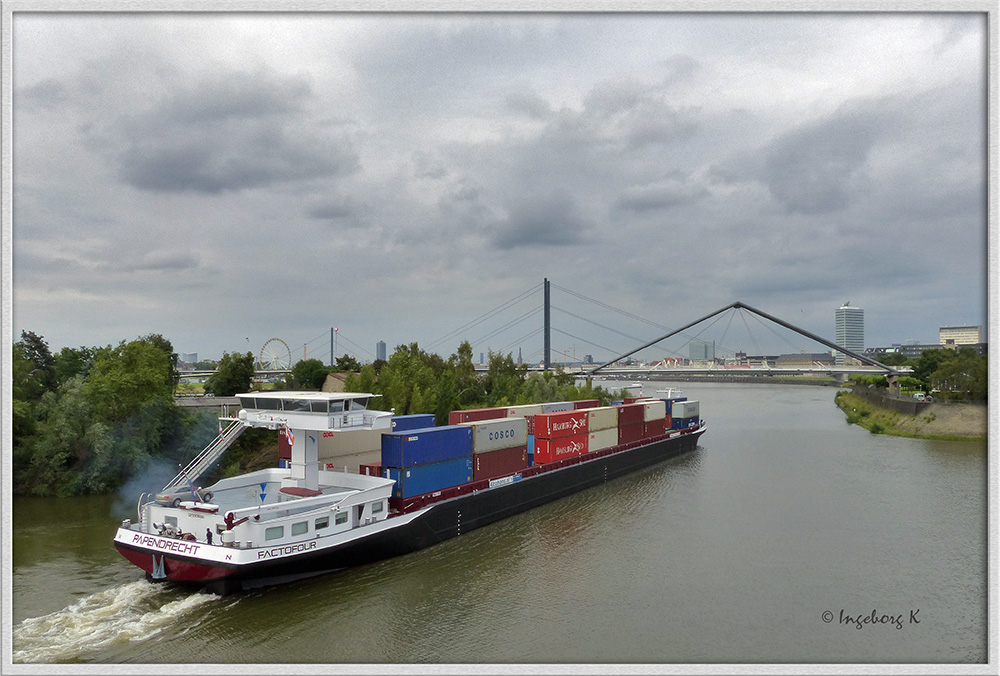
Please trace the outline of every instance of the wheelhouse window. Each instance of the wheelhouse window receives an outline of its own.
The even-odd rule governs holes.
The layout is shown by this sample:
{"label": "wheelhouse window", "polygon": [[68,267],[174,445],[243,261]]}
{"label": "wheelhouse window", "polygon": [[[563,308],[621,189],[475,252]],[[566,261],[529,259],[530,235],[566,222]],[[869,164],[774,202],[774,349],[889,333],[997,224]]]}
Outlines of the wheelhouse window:
{"label": "wheelhouse window", "polygon": [[262,397],[256,399],[256,408],[262,410],[281,410],[280,405],[281,404],[280,400]]}
{"label": "wheelhouse window", "polygon": [[311,412],[316,413],[328,413],[329,405],[330,402],[325,400],[321,401],[311,401]]}
{"label": "wheelhouse window", "polygon": [[329,413],[336,413],[343,412],[344,408],[344,403],[341,399],[336,401],[329,401]]}
{"label": "wheelhouse window", "polygon": [[283,399],[283,411],[290,412],[302,411],[306,412],[310,411],[310,400],[292,399]]}

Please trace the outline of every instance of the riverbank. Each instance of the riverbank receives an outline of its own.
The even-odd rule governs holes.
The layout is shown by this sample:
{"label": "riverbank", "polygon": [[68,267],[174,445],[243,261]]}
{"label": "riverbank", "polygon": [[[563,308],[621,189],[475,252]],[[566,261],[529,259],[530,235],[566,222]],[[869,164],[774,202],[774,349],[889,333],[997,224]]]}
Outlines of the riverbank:
{"label": "riverbank", "polygon": [[975,404],[957,403],[933,403],[916,415],[909,415],[877,406],[847,391],[840,391],[835,398],[835,402],[846,413],[848,423],[859,425],[873,433],[925,439],[983,441],[987,438],[988,423],[987,406]]}

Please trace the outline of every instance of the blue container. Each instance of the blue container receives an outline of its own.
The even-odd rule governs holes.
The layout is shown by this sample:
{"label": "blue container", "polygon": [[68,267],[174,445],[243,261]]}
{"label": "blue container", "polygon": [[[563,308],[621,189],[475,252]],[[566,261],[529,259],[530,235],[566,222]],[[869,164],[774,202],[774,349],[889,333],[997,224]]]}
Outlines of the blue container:
{"label": "blue container", "polygon": [[437,424],[434,414],[408,414],[410,415],[393,416],[391,420],[391,432],[397,432],[409,431],[433,427]]}
{"label": "blue container", "polygon": [[472,428],[465,425],[451,425],[410,430],[402,432],[383,433],[381,439],[381,462],[383,467],[406,468],[472,455]]}
{"label": "blue container", "polygon": [[699,415],[687,418],[672,418],[672,425],[671,429],[685,429],[689,427],[697,425],[699,421]]}
{"label": "blue container", "polygon": [[473,476],[473,461],[471,455],[469,456],[433,463],[403,468],[383,467],[383,477],[395,480],[392,493],[394,498],[407,498],[470,482]]}
{"label": "blue container", "polygon": [[533,458],[534,460],[535,436],[533,435],[528,435],[526,445],[528,465],[529,467],[534,465]]}
{"label": "blue container", "polygon": [[687,401],[687,397],[674,397],[662,399],[666,404],[666,415],[672,415],[672,405],[674,402]]}
{"label": "blue container", "polygon": [[613,401],[612,404],[614,406],[620,406],[624,404],[624,401],[622,400],[616,400],[618,401]]}

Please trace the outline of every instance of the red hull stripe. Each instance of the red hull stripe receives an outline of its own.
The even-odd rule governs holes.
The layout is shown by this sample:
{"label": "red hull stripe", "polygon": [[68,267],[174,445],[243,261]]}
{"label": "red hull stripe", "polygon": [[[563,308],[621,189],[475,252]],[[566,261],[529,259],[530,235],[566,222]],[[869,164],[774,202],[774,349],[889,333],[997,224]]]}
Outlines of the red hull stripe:
{"label": "red hull stripe", "polygon": [[206,581],[228,577],[236,572],[235,566],[228,567],[223,564],[175,557],[166,554],[158,555],[148,550],[142,550],[115,543],[116,549],[129,561],[149,574],[153,574],[153,556],[164,556],[164,571],[168,581],[190,582]]}

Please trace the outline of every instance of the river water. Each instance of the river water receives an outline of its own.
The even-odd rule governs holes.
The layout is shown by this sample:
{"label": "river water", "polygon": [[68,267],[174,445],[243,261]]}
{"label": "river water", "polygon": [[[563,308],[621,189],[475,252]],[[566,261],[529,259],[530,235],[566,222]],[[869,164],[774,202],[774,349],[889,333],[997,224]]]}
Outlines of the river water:
{"label": "river water", "polygon": [[987,661],[987,449],[984,443],[927,441],[878,436],[846,423],[830,387],[646,382],[645,395],[671,385],[699,402],[708,428],[695,452],[410,555],[287,585],[223,598],[150,582],[115,551],[110,542],[118,522],[134,515],[134,506],[111,497],[13,500],[11,598],[13,665],[47,663],[135,665],[220,663],[222,673],[274,672],[277,664],[284,674],[330,664],[353,673],[400,664],[597,664],[658,665],[788,663],[981,663]]}

